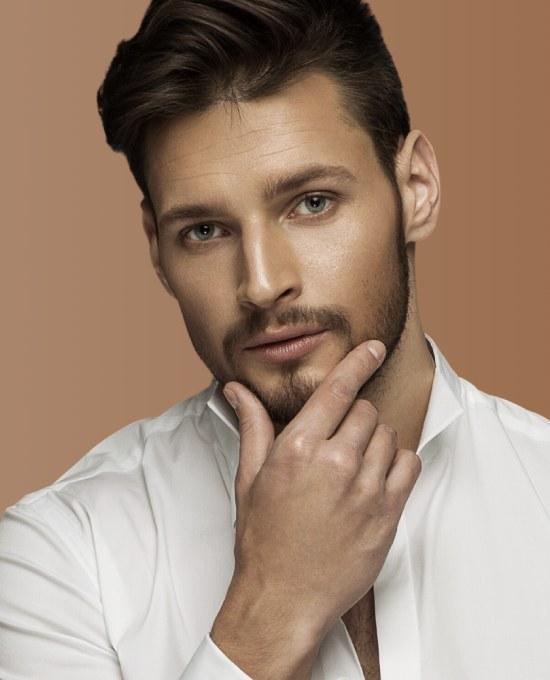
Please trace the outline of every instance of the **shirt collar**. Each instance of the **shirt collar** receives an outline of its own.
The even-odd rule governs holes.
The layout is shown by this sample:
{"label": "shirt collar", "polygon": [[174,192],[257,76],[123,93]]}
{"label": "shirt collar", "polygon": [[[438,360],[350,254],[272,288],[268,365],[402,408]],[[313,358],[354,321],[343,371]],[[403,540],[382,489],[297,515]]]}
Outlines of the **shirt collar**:
{"label": "shirt collar", "polygon": [[[420,453],[428,443],[445,431],[464,411],[462,388],[459,376],[454,371],[431,336],[425,333],[425,337],[432,350],[435,362],[435,368],[430,397],[417,452]],[[205,404],[217,417],[217,423],[216,430],[221,440],[223,454],[228,458],[228,463],[234,468],[235,461],[229,460],[240,438],[238,420],[233,410],[224,397],[219,381],[214,378],[208,387],[205,397]]]}
{"label": "shirt collar", "polygon": [[451,424],[463,413],[464,409],[463,393],[460,379],[447,360],[431,336],[425,333],[425,337],[432,350],[435,362],[435,368],[430,397],[417,452],[421,452],[427,444],[448,429]]}

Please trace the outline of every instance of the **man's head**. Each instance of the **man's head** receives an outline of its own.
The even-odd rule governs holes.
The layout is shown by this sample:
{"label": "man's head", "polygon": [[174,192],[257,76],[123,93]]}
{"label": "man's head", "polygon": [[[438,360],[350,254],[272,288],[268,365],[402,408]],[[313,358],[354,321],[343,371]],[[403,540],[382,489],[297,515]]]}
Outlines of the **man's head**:
{"label": "man's head", "polygon": [[[407,327],[414,290],[414,243],[433,230],[438,206],[438,176],[432,148],[421,132],[411,131],[400,80],[368,6],[358,0],[153,0],[135,37],[121,43],[97,97],[110,146],[125,153],[143,195],[143,216],[153,264],[164,286],[178,301],[195,350],[221,384],[236,379],[258,395],[279,429],[292,419],[324,376],[351,348],[367,338],[381,339],[387,347],[386,371]],[[322,344],[300,359],[270,365],[241,347],[258,331],[297,324],[330,330]],[[310,171],[309,180],[282,185],[282,180]],[[383,369],[371,379],[372,384],[383,379]]]}

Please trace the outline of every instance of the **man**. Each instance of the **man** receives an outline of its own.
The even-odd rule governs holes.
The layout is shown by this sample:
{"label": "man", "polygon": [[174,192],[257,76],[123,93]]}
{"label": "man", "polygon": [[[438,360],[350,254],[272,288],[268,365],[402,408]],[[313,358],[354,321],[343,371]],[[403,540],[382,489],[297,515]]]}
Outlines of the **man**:
{"label": "man", "polygon": [[6,680],[38,678],[113,680],[163,679],[461,680],[542,679],[550,676],[550,530],[550,421],[515,404],[485,393],[457,375],[420,322],[414,274],[415,245],[434,231],[440,207],[440,181],[434,150],[424,133],[411,129],[399,78],[368,5],[355,0],[153,0],[135,37],[120,44],[97,98],[109,145],[125,153],[142,193],[143,222],[154,267],[166,291],[176,299],[195,349],[214,376],[209,387],[156,417],[133,422],[97,445],[52,485],[28,495],[7,510],[0,526],[0,676]]}

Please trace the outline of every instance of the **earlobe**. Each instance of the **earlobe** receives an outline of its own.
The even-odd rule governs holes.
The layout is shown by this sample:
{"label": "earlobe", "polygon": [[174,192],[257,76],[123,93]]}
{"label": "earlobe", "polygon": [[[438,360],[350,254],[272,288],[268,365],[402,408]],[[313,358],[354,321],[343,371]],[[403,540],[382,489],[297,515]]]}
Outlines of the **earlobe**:
{"label": "earlobe", "polygon": [[165,276],[160,262],[158,238],[155,218],[153,209],[145,197],[140,204],[142,211],[142,224],[149,244],[150,256],[154,269],[161,283],[166,290],[172,297],[177,298],[172,290]]}
{"label": "earlobe", "polygon": [[403,201],[404,220],[406,229],[405,238],[407,243],[420,241],[428,237],[435,229],[440,206],[440,185],[439,172],[435,153],[431,144],[424,134],[418,130],[413,130],[408,135],[396,159],[396,173]]}

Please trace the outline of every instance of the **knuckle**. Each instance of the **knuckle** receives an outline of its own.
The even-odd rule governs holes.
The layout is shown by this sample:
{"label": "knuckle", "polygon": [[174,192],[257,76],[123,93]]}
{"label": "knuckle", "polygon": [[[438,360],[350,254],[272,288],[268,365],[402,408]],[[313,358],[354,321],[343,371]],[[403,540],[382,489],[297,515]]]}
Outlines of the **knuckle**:
{"label": "knuckle", "polygon": [[355,453],[360,452],[362,453],[365,446],[363,439],[358,431],[357,433],[351,433],[348,437],[345,442],[346,447],[350,450]]}
{"label": "knuckle", "polygon": [[337,377],[330,382],[329,386],[329,390],[330,394],[338,399],[343,400],[347,400],[351,399],[355,395],[355,391],[352,385],[347,381],[343,378]]}
{"label": "knuckle", "polygon": [[348,475],[356,470],[357,462],[356,455],[348,449],[338,447],[332,447],[326,450],[323,456],[325,462],[334,470],[347,476]]}
{"label": "knuckle", "polygon": [[294,455],[305,455],[310,453],[312,444],[310,438],[306,434],[302,432],[298,432],[292,437],[288,443],[287,447],[291,450]]}
{"label": "knuckle", "polygon": [[381,480],[372,476],[364,476],[358,480],[358,486],[360,491],[363,496],[367,497],[375,512],[379,512],[381,509],[384,497],[384,482]]}
{"label": "knuckle", "polygon": [[392,427],[384,423],[380,423],[377,427],[380,433],[389,438],[394,442],[398,441],[397,440],[397,434],[396,430]]}
{"label": "knuckle", "polygon": [[255,423],[253,419],[246,417],[242,417],[239,422],[239,426],[241,435],[247,435],[253,432],[255,427]]}

